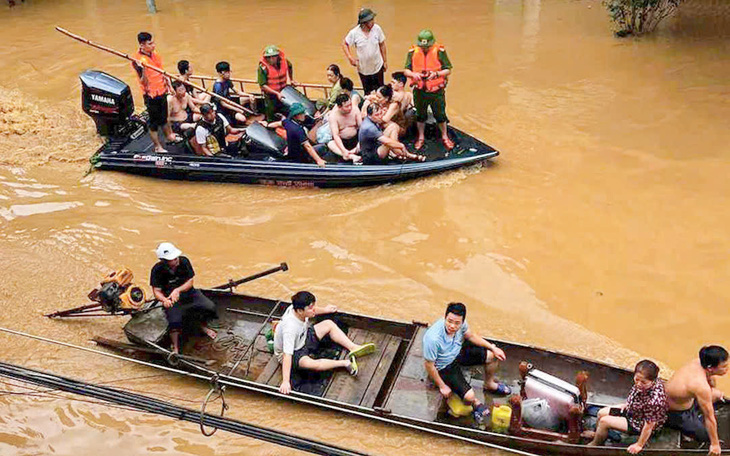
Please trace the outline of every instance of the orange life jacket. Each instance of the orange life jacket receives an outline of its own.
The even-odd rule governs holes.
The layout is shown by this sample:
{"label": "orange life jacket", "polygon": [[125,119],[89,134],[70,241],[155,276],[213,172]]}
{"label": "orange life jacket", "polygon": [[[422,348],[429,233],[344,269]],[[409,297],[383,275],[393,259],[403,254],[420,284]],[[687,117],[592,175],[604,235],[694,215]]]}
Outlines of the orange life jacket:
{"label": "orange life jacket", "polygon": [[289,66],[286,58],[283,52],[279,52],[280,64],[278,69],[267,62],[265,57],[261,56],[260,62],[266,70],[267,74],[267,84],[272,90],[281,91],[287,84],[287,77],[289,70]]}
{"label": "orange life jacket", "polygon": [[[163,74],[148,68],[143,68],[143,74],[147,77],[148,83],[146,88],[143,84],[138,72],[137,74],[140,86],[143,94],[153,97],[166,94],[167,92],[167,85],[166,78]],[[151,56],[144,54],[138,50],[133,57],[138,60],[146,64],[157,68],[162,69],[162,60],[158,53],[153,51]],[[133,61],[132,65],[136,72],[135,64]]]}
{"label": "orange life jacket", "polygon": [[[442,45],[436,43],[431,46],[425,55],[421,47],[417,46],[412,46],[412,71],[416,73],[420,73],[432,71],[439,71],[443,69],[440,61],[438,58],[438,51],[445,51]],[[416,88],[430,92],[436,92],[444,88],[447,83],[447,77],[443,76],[439,76],[428,81],[425,77],[419,82],[415,83]]]}

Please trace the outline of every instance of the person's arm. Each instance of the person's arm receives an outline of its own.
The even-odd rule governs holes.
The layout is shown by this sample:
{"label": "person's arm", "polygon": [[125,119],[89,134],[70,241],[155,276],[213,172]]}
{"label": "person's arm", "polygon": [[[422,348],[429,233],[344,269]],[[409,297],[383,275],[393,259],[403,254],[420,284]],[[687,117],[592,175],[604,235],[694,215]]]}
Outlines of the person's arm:
{"label": "person's arm", "polygon": [[195,136],[190,142],[194,150],[197,155],[206,156],[213,156],[212,152],[207,146],[207,139],[206,134],[201,126],[197,126],[195,130]]}
{"label": "person's arm", "polygon": [[283,121],[279,120],[281,121],[275,121],[266,123],[266,122],[261,121],[259,122],[267,128],[271,129],[275,129],[281,127],[283,127]]}
{"label": "person's arm", "polygon": [[720,455],[721,450],[717,427],[717,420],[715,414],[713,403],[712,389],[708,386],[697,391],[695,391],[695,396],[704,418],[704,423],[710,439],[709,455]]}
{"label": "person's arm", "polygon": [[226,126],[226,133],[229,134],[237,135],[242,133],[246,130],[242,128],[235,128],[230,125],[230,124]]}
{"label": "person's arm", "polygon": [[345,158],[348,154],[349,156],[349,152],[344,145],[340,136],[339,129],[339,125],[336,119],[338,117],[332,114],[329,121],[330,127],[334,143],[336,147]]}
{"label": "person's arm", "polygon": [[173,303],[169,298],[165,296],[161,288],[153,287],[152,288],[154,297],[166,308],[172,307]]}
{"label": "person's arm", "polygon": [[193,284],[194,278],[192,277],[184,283],[171,291],[169,298],[174,304],[178,301],[181,293],[189,290],[193,288]]}
{"label": "person's arm", "polygon": [[278,391],[284,394],[289,394],[291,391],[291,386],[290,379],[292,363],[292,355],[284,353],[282,361],[282,381]]}
{"label": "person's arm", "polygon": [[435,366],[434,361],[424,360],[424,365],[427,372],[429,376],[434,382],[439,389],[440,392],[444,398],[448,398],[452,392],[450,387],[444,382]]}
{"label": "person's arm", "polygon": [[319,315],[335,313],[337,311],[337,307],[334,305],[329,305],[322,307],[316,306],[314,307],[314,311],[315,315]]}
{"label": "person's arm", "polygon": [[399,104],[396,102],[391,102],[388,107],[385,114],[383,115],[382,119],[384,123],[390,122],[395,115],[396,115],[400,108]]}
{"label": "person's arm", "polygon": [[357,67],[358,65],[358,58],[352,54],[350,47],[350,43],[348,43],[348,39],[350,36],[349,32],[348,35],[343,39],[342,46],[343,51],[348,60],[352,66]]}
{"label": "person's arm", "polygon": [[169,95],[171,94],[167,95],[167,118],[169,119],[171,118],[172,110],[172,101],[174,97],[174,95]]}
{"label": "person's arm", "polygon": [[187,105],[191,110],[193,113],[200,114],[200,110],[199,109],[195,103],[194,99],[195,98],[188,94],[186,95],[187,99]]}
{"label": "person's arm", "polygon": [[407,54],[406,61],[404,67],[404,75],[412,80],[412,81],[417,82],[421,81],[422,75],[418,73],[412,71],[412,59],[413,51],[409,51]]}
{"label": "person's arm", "polygon": [[387,146],[393,149],[397,149],[403,152],[403,153],[407,152],[405,145],[399,141],[395,140],[384,135],[381,135],[377,140],[382,144]]}
{"label": "person's arm", "polygon": [[379,44],[381,55],[383,59],[383,68],[386,72],[388,67],[387,62],[387,50],[384,35],[382,40]]}
{"label": "person's arm", "polygon": [[294,76],[293,64],[287,59],[288,68],[288,72],[290,83],[292,86],[296,86],[297,84],[294,78],[293,74]]}
{"label": "person's arm", "polygon": [[470,330],[467,330],[464,335],[465,339],[478,346],[483,347],[492,352],[498,360],[503,361],[507,358],[504,351],[499,348],[494,344],[483,338],[477,335]]}
{"label": "person's arm", "polygon": [[445,50],[439,50],[438,53],[438,58],[442,66],[442,70],[431,72],[429,75],[429,80],[440,76],[444,77],[448,77],[451,73],[453,67],[447,55]]}
{"label": "person's arm", "polygon": [[656,426],[656,422],[649,421],[645,423],[642,428],[640,435],[636,443],[633,444],[628,447],[627,450],[630,454],[637,454],[641,452],[645,446],[651,436],[653,431]]}
{"label": "person's arm", "polygon": [[326,163],[317,153],[309,141],[307,140],[302,144],[305,149],[310,156],[315,162],[318,166],[323,167],[327,164]]}

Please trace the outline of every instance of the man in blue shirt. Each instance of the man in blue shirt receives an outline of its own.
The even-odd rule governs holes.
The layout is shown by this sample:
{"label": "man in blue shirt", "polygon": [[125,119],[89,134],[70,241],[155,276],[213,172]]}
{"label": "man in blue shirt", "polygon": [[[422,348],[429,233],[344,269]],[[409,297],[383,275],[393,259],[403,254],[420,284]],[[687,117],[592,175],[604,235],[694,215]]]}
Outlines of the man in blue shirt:
{"label": "man in blue shirt", "polygon": [[282,126],[286,130],[287,138],[287,150],[286,155],[288,160],[299,163],[315,163],[320,167],[324,167],[326,162],[318,153],[312,144],[302,123],[306,120],[306,111],[304,107],[301,103],[293,103],[290,108],[288,118],[275,122],[270,122],[264,125],[268,128],[274,129]]}
{"label": "man in blue shirt", "polygon": [[485,370],[484,379],[484,390],[493,394],[506,395],[511,394],[511,390],[507,385],[497,382],[494,378],[499,362],[506,359],[504,352],[495,345],[472,332],[465,320],[466,308],[463,303],[451,303],[446,307],[445,317],[432,325],[425,333],[423,339],[423,354],[426,371],[439,389],[440,393],[447,399],[454,392],[466,403],[473,406],[473,415],[478,425],[483,424],[490,411],[477,398],[473,389],[464,377],[461,366],[483,365]]}
{"label": "man in blue shirt", "polygon": [[[231,68],[228,62],[222,61],[217,63],[215,68],[219,76],[213,86],[213,92],[223,98],[243,105],[248,104],[253,105],[254,100],[252,95],[238,91],[231,80]],[[246,117],[241,109],[236,106],[214,96],[211,100],[216,107],[219,113],[223,114],[231,124],[242,124],[246,123]]]}

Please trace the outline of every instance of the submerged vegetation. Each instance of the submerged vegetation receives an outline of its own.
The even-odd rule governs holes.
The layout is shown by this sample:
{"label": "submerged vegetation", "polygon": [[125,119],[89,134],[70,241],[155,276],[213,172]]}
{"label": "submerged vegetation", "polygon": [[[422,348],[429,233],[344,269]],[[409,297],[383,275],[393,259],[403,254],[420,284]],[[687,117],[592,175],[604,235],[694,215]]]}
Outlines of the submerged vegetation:
{"label": "submerged vegetation", "polygon": [[604,0],[604,4],[617,27],[616,36],[639,35],[653,31],[660,22],[675,12],[679,5],[684,0]]}

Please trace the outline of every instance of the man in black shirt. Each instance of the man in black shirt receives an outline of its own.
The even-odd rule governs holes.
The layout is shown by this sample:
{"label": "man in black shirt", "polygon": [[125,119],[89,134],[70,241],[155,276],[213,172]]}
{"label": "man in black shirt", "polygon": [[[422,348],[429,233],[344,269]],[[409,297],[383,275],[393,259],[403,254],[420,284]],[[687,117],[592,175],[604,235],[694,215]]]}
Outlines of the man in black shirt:
{"label": "man in black shirt", "polygon": [[306,111],[304,107],[301,103],[293,103],[289,112],[288,118],[275,122],[269,122],[266,126],[273,129],[282,127],[286,130],[287,138],[287,160],[300,163],[315,163],[321,167],[325,167],[326,163],[317,152],[308,137],[307,132],[302,125],[306,118]]}
{"label": "man in black shirt", "polygon": [[183,318],[187,318],[191,312],[199,313],[203,319],[202,328],[205,333],[214,340],[217,336],[216,332],[207,327],[206,321],[217,317],[216,305],[193,286],[194,270],[188,258],[181,256],[182,252],[172,244],[168,242],[162,242],[156,250],[157,257],[161,260],[151,269],[150,283],[155,297],[164,307],[170,330],[170,335],[173,347],[173,352],[179,353],[179,335],[183,326]]}

